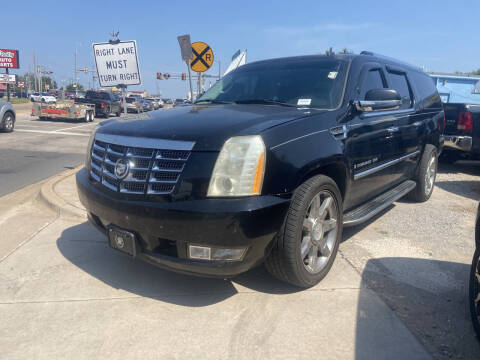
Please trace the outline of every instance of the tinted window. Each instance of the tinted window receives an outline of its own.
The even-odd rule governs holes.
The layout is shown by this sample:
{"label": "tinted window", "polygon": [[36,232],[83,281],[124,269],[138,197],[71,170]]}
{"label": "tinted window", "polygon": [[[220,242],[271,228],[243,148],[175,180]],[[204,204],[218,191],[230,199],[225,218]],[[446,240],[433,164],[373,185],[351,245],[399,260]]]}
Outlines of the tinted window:
{"label": "tinted window", "polygon": [[[436,84],[436,78],[433,78],[426,74],[419,72],[412,72],[408,74],[410,78],[411,78],[418,93],[419,98],[418,101],[424,108],[429,107],[441,107],[441,101],[440,96],[437,91]],[[448,101],[448,95],[446,93],[444,101]]]}
{"label": "tinted window", "polygon": [[361,99],[365,99],[365,95],[369,90],[378,89],[384,88],[385,86],[381,70],[379,69],[373,69],[368,71],[363,81],[361,88],[361,93],[360,97]]}
{"label": "tinted window", "polygon": [[347,61],[327,58],[318,58],[313,60],[291,61],[265,61],[244,65],[228,74],[220,80],[197,101],[215,100],[233,102],[245,102],[253,100],[271,100],[285,103],[295,106],[308,106],[320,108],[334,108],[338,106],[341,99],[345,81],[347,66]]}
{"label": "tinted window", "polygon": [[410,88],[405,74],[403,73],[389,72],[389,87],[397,91],[400,95],[402,99],[402,104],[400,109],[409,109],[412,105],[412,98]]}

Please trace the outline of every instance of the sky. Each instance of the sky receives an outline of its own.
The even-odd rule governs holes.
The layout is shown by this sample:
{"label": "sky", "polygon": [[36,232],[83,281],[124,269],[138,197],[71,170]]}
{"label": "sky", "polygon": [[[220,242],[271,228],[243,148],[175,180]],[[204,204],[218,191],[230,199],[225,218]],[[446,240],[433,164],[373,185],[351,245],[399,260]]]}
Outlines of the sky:
{"label": "sky", "polygon": [[[170,79],[159,81],[155,79],[157,72],[179,74],[187,70],[181,59],[177,35],[190,34],[192,41],[205,41],[214,51],[215,60],[219,61],[223,73],[237,49],[247,49],[247,61],[289,56],[324,53],[330,46],[336,51],[347,48],[355,53],[368,50],[393,57],[421,67],[428,71],[452,72],[457,71],[467,72],[480,68],[479,24],[480,0],[447,1],[443,0],[363,1],[301,1],[264,0],[222,1],[108,1],[104,0],[90,1],[28,1],[2,3],[2,35],[0,39],[0,48],[20,50],[20,69],[11,72],[21,74],[33,69],[33,52],[37,58],[37,62],[50,69],[59,84],[74,77],[74,54],[77,49],[79,67],[94,68],[92,43],[108,41],[113,30],[118,31],[120,40],[136,40],[143,85],[129,88],[133,90],[145,89],[153,94],[159,89],[164,97],[186,97],[188,81]],[[78,74],[81,84],[88,87],[91,75]],[[217,75],[219,63],[215,62],[207,74]]]}

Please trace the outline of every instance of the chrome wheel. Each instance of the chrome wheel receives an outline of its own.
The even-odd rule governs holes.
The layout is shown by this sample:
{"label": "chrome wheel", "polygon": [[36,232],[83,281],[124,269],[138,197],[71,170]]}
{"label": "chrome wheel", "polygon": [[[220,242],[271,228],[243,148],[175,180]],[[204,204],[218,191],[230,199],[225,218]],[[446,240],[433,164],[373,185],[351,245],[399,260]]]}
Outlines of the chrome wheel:
{"label": "chrome wheel", "polygon": [[301,245],[301,258],[306,269],[309,273],[316,274],[320,272],[326,265],[336,244],[338,228],[337,223],[337,217],[338,211],[336,202],[330,192],[323,191],[314,196],[309,206],[303,223],[303,227]]}
{"label": "chrome wheel", "polygon": [[437,168],[436,161],[436,157],[434,153],[432,153],[432,155],[428,163],[427,168],[425,175],[425,195],[429,195],[433,189],[434,184],[436,175],[436,166]]}
{"label": "chrome wheel", "polygon": [[4,129],[9,132],[13,130],[14,124],[13,117],[11,115],[7,115],[4,120]]}

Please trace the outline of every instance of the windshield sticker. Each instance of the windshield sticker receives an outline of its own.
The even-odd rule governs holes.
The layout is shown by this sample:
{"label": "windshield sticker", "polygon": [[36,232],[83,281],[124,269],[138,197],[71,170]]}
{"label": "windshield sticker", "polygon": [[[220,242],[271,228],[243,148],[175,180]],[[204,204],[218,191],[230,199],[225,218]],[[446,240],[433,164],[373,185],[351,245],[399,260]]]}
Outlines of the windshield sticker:
{"label": "windshield sticker", "polygon": [[311,103],[311,99],[298,99],[297,105],[302,105],[309,106]]}
{"label": "windshield sticker", "polygon": [[339,72],[331,71],[333,72],[329,72],[328,77],[330,79],[335,79],[337,77],[338,73]]}

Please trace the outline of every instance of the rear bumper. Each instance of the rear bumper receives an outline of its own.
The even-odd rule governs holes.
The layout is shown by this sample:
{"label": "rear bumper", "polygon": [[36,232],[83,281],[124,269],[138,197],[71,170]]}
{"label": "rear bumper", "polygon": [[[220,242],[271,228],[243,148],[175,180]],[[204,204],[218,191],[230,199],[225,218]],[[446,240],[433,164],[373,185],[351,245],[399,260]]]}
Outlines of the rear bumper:
{"label": "rear bumper", "polygon": [[472,150],[473,141],[471,136],[462,136],[448,135],[444,135],[445,142],[444,145],[445,147],[462,151],[467,152],[471,152]]}
{"label": "rear bumper", "polygon": [[[115,198],[115,193],[97,187],[89,181],[86,169],[82,169],[76,176],[79,198],[88,211],[89,221],[105,235],[109,226],[113,225],[132,232],[137,236],[139,248],[136,257],[157,266],[178,272],[216,277],[229,277],[245,272],[263,261],[269,250],[269,246],[281,227],[289,205],[289,200],[273,196],[264,196],[239,199],[208,199],[172,202],[135,201]],[[188,244],[211,247],[226,248],[244,248],[248,249],[241,261],[213,261],[188,259]],[[174,247],[166,252],[164,246],[167,243]]]}

